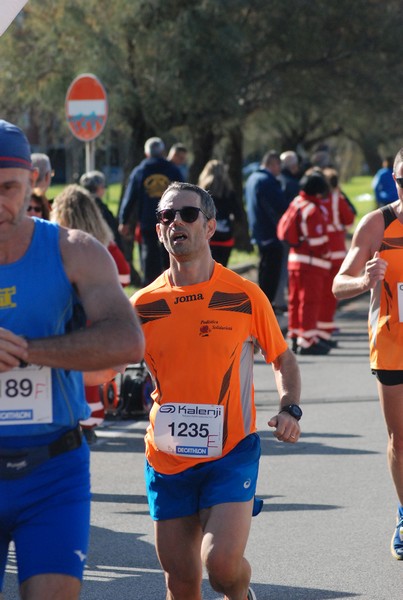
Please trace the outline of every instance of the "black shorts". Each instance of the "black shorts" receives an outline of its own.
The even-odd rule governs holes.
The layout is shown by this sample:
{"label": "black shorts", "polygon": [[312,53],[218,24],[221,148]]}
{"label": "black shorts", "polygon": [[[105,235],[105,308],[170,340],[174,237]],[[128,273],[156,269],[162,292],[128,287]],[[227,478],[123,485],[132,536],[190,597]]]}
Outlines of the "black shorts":
{"label": "black shorts", "polygon": [[403,384],[403,370],[382,370],[372,369],[372,373],[375,375],[378,380],[382,385],[391,386]]}

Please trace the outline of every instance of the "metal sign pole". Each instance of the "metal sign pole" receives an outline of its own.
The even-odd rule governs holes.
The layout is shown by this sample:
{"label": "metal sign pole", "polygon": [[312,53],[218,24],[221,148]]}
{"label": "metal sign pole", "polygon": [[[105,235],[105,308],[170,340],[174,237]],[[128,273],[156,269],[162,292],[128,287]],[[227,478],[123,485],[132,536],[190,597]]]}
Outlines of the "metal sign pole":
{"label": "metal sign pole", "polygon": [[85,142],[85,156],[86,172],[93,171],[95,168],[95,144],[91,141],[87,141],[89,142]]}

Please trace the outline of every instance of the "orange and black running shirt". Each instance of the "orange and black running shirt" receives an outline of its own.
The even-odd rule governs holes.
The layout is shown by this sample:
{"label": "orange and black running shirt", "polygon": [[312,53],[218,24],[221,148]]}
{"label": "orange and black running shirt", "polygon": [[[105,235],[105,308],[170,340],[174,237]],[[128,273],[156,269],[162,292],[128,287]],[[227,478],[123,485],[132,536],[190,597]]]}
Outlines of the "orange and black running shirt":
{"label": "orange and black running shirt", "polygon": [[147,460],[156,471],[166,474],[174,474],[212,458],[178,456],[158,449],[154,437],[155,416],[161,405],[174,403],[221,405],[223,413],[222,455],[226,454],[248,435],[256,430],[253,379],[254,341],[258,341],[267,363],[272,362],[288,348],[270,304],[265,295],[258,286],[216,263],[213,274],[209,281],[185,287],[172,287],[166,271],[150,285],[136,293],[131,300],[141,320],[146,342],[145,360],[155,383],[150,421],[145,438]]}
{"label": "orange and black running shirt", "polygon": [[388,262],[384,280],[378,283],[371,292],[371,299],[369,311],[369,324],[370,363],[371,369],[382,370],[403,370],[403,243],[403,225],[397,218],[391,205],[386,205],[382,210],[385,223],[384,235],[380,249],[380,256]]}

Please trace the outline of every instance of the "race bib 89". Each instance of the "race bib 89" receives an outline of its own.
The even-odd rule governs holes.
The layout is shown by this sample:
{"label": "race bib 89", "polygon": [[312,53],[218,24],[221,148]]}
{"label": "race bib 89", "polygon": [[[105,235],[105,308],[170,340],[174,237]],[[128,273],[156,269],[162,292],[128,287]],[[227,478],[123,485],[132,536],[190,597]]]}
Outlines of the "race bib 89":
{"label": "race bib 89", "polygon": [[51,368],[47,367],[43,367],[35,365],[29,365],[24,368],[17,368],[7,372],[0,374],[0,426],[5,425],[19,425],[43,423],[51,423],[53,415],[52,404]]}

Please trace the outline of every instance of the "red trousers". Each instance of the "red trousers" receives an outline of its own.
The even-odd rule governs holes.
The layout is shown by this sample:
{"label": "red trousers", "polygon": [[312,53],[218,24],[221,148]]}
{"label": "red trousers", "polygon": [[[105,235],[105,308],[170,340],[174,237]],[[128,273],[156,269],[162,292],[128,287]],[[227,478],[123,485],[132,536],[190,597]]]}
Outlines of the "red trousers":
{"label": "red trousers", "polygon": [[101,386],[97,385],[98,386],[85,386],[85,392],[86,400],[88,404],[91,409],[91,414],[89,418],[85,420],[80,423],[83,429],[92,429],[102,424],[105,418],[105,412],[104,405],[102,401],[101,390]]}
{"label": "red trousers", "polygon": [[288,335],[292,338],[297,338],[298,344],[304,347],[308,347],[319,339],[318,320],[321,306],[324,283],[327,271],[318,267],[304,265],[304,268],[299,270],[289,270],[288,316]]}
{"label": "red trousers", "polygon": [[336,328],[335,322],[334,320],[338,302],[332,292],[332,287],[334,278],[338,272],[343,261],[342,260],[333,262],[330,270],[326,272],[323,286],[322,299],[318,319],[318,328],[320,332],[319,336],[323,339],[329,339]]}

